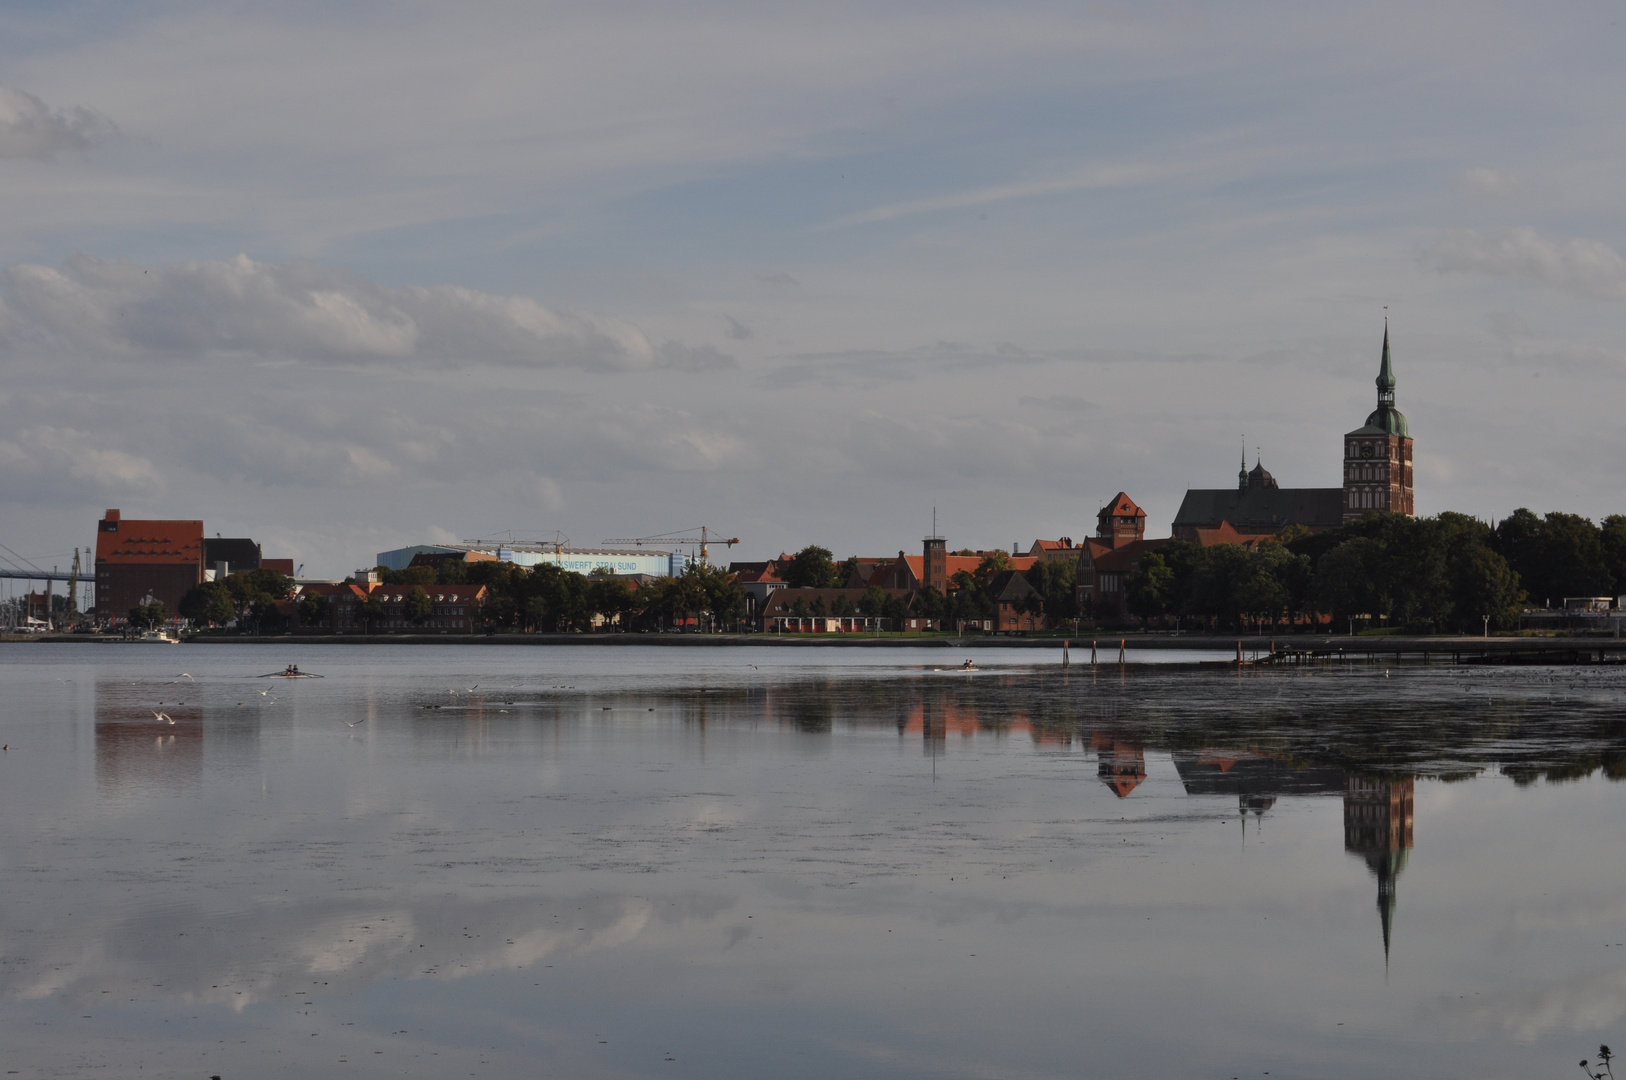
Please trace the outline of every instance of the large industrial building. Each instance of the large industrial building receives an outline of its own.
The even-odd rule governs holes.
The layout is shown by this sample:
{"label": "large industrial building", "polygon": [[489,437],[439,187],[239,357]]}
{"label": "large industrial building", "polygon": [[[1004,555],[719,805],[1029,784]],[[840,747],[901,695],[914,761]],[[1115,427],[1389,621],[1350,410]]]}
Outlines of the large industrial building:
{"label": "large industrial building", "polygon": [[102,619],[122,618],[131,608],[155,599],[170,612],[175,612],[184,593],[202,582],[205,559],[202,520],[154,520],[122,519],[119,509],[108,509],[98,526],[95,562],[96,616]]}
{"label": "large industrial building", "polygon": [[260,545],[249,538],[205,538],[202,520],[123,519],[119,509],[108,509],[98,524],[95,564],[95,617],[104,620],[124,619],[132,608],[155,600],[161,603],[173,618],[185,593],[206,580],[222,580],[229,574],[258,569],[275,569],[292,576],[295,569],[292,559],[263,559]]}
{"label": "large industrial building", "polygon": [[394,570],[405,569],[417,555],[448,555],[473,554],[525,567],[547,564],[585,575],[603,567],[616,575],[680,576],[693,558],[680,552],[639,548],[628,550],[571,548],[552,544],[506,542],[490,544],[457,544],[415,545],[378,553],[376,564]]}

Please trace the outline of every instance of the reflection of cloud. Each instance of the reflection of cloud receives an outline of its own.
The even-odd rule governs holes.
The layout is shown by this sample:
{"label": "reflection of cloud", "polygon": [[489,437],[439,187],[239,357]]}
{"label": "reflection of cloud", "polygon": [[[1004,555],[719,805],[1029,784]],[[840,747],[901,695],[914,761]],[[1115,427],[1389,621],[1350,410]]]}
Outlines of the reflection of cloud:
{"label": "reflection of cloud", "polygon": [[1581,238],[1553,240],[1530,228],[1516,228],[1494,237],[1471,230],[1453,231],[1422,254],[1425,264],[1441,272],[1472,273],[1537,281],[1579,296],[1606,299],[1626,299],[1626,259],[1603,242]]}
{"label": "reflection of cloud", "polygon": [[75,915],[76,933],[65,936],[26,966],[0,966],[0,996],[18,1001],[57,997],[80,1003],[93,1001],[114,982],[161,988],[170,999],[237,1009],[306,991],[314,977],[340,991],[390,979],[454,980],[536,964],[551,957],[580,955],[625,947],[657,925],[712,920],[732,906],[734,901],[699,895],[666,900],[658,906],[646,898],[592,896],[472,903],[452,901],[372,907],[360,902],[316,902],[289,909],[268,905],[251,912],[218,917],[188,906],[148,909],[132,915]]}
{"label": "reflection of cloud", "polygon": [[39,98],[13,87],[0,84],[0,158],[27,158],[49,161],[60,153],[88,149],[118,132],[111,120],[92,110],[77,106],[54,112]]}
{"label": "reflection of cloud", "polygon": [[1614,970],[1574,975],[1567,981],[1542,987],[1506,991],[1480,997],[1471,1003],[1451,1000],[1438,1010],[1442,1017],[1467,1036],[1496,1031],[1508,1033],[1520,1042],[1529,1042],[1552,1030],[1593,1031],[1608,1028],[1626,1014],[1626,971]]}
{"label": "reflection of cloud", "polygon": [[553,311],[528,298],[496,295],[453,286],[391,288],[354,274],[302,261],[263,263],[246,257],[151,266],[79,255],[58,269],[26,263],[0,271],[9,314],[5,345],[29,344],[52,351],[90,351],[124,357],[187,357],[290,358],[327,361],[427,361],[453,366],[492,364],[518,367],[609,369],[650,367],[657,356],[641,333],[625,323]]}

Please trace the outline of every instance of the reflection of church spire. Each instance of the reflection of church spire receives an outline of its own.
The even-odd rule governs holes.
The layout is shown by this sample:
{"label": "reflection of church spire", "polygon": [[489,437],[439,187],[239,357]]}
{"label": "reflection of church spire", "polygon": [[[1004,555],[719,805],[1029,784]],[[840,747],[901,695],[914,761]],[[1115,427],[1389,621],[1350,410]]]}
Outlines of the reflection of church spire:
{"label": "reflection of church spire", "polygon": [[1348,852],[1362,856],[1378,880],[1377,905],[1379,909],[1386,963],[1391,945],[1397,881],[1406,864],[1409,851],[1413,847],[1414,781],[1410,778],[1399,781],[1373,780],[1351,777],[1347,782],[1344,801],[1345,847]]}

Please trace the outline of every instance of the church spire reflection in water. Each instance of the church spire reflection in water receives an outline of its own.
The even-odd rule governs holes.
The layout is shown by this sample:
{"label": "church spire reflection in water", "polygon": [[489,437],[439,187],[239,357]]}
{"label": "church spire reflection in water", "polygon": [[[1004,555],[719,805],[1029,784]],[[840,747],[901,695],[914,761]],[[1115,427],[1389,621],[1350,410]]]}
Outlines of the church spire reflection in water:
{"label": "church spire reflection in water", "polygon": [[1348,778],[1344,798],[1345,851],[1363,857],[1377,878],[1379,909],[1386,962],[1390,951],[1393,913],[1396,903],[1396,882],[1406,863],[1408,854],[1413,845],[1414,781],[1409,779],[1394,781],[1352,777]]}

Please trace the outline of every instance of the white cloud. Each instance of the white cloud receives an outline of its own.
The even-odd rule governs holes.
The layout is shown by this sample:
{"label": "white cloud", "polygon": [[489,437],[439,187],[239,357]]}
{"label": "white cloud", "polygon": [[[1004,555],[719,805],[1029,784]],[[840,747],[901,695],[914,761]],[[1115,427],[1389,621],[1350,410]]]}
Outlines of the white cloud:
{"label": "white cloud", "polygon": [[541,368],[623,369],[652,367],[658,358],[645,337],[633,326],[615,320],[554,311],[527,297],[497,295],[449,285],[389,288],[356,274],[301,260],[280,263],[258,262],[243,254],[230,259],[154,266],[76,255],[58,269],[25,263],[0,270],[0,288],[7,302],[0,345],[41,347],[117,356],[193,358],[220,355],[319,361],[418,361],[455,366],[494,365]]}
{"label": "white cloud", "polygon": [[1080,191],[1140,185],[1169,178],[1180,171],[1169,166],[1136,163],[1124,165],[1092,167],[1070,175],[1044,180],[1018,182],[885,205],[837,219],[833,224],[837,227],[873,223],[904,216],[950,209],[963,209],[1007,201]]}
{"label": "white cloud", "polygon": [[151,494],[163,486],[158,468],[145,457],[112,447],[89,433],[69,428],[35,425],[9,433],[9,437],[0,440],[0,495],[21,501],[64,499],[108,493],[127,494]]}
{"label": "white cloud", "polygon": [[118,132],[111,120],[92,110],[77,106],[54,112],[40,99],[17,88],[0,84],[0,158],[21,158],[50,161],[59,153],[88,149]]}
{"label": "white cloud", "polygon": [[1537,281],[1579,296],[1604,299],[1626,299],[1626,259],[1604,242],[1580,238],[1555,240],[1529,227],[1512,229],[1494,237],[1472,230],[1453,231],[1423,254],[1424,263],[1440,272],[1472,273]]}
{"label": "white cloud", "polygon": [[1521,185],[1510,175],[1502,171],[1484,167],[1469,168],[1458,175],[1453,182],[1453,187],[1459,191],[1487,197],[1499,197],[1512,194],[1518,190]]}
{"label": "white cloud", "polygon": [[721,369],[738,368],[738,363],[733,356],[723,353],[710,345],[690,346],[678,341],[669,341],[659,348],[656,365],[681,371],[696,372]]}

